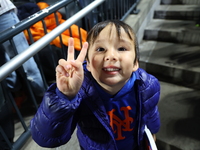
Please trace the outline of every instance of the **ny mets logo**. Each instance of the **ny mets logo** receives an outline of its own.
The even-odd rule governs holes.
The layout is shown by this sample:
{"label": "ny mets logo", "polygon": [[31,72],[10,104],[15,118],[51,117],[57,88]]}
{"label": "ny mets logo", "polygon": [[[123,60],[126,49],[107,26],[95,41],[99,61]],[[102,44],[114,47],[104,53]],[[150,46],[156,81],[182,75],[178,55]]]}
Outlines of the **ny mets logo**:
{"label": "ny mets logo", "polygon": [[[129,110],[131,110],[131,107],[129,106],[125,107],[121,107],[121,109],[120,110],[124,112],[124,118],[126,119],[122,120],[113,113],[117,110],[116,109],[112,109],[112,110],[107,112],[110,118],[110,125],[112,128],[115,134],[117,134],[117,138],[114,140],[122,140],[126,138],[122,135],[122,131],[132,131],[133,129],[134,128],[130,128],[130,124],[135,120],[133,118],[129,116]],[[114,128],[115,125],[115,130]]]}

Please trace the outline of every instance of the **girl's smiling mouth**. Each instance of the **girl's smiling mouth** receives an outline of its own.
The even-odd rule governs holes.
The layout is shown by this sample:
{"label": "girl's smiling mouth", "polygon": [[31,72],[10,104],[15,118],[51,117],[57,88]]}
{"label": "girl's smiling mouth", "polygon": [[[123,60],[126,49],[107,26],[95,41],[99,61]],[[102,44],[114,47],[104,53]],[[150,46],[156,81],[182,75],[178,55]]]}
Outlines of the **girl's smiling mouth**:
{"label": "girl's smiling mouth", "polygon": [[110,72],[115,71],[119,71],[121,69],[115,68],[103,68],[104,71],[109,71]]}
{"label": "girl's smiling mouth", "polygon": [[106,67],[102,69],[104,71],[109,74],[114,74],[118,73],[121,69],[116,67]]}

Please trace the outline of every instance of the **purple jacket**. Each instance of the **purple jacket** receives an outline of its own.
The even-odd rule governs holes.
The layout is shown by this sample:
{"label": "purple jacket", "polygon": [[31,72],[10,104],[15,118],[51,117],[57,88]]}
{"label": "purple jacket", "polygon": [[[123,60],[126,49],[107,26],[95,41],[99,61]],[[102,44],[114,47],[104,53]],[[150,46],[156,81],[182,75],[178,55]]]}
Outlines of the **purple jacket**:
{"label": "purple jacket", "polygon": [[[47,147],[56,147],[67,143],[70,139],[73,133],[75,128],[77,127],[77,134],[80,145],[82,149],[89,150],[117,150],[117,149],[113,133],[109,123],[109,119],[105,109],[103,103],[95,89],[93,84],[94,80],[89,72],[85,70],[85,75],[83,84],[79,92],[75,98],[71,101],[64,95],[59,91],[55,84],[51,85],[47,92],[46,92],[42,102],[35,116],[31,122],[31,129],[32,137],[40,146]],[[158,111],[157,104],[159,100],[160,90],[160,86],[158,80],[153,76],[147,73],[143,70],[139,68],[136,72],[136,77],[135,86],[133,90],[137,90],[137,108],[138,112],[137,137],[136,137],[138,146],[142,149],[141,144],[143,139],[144,129],[145,123],[152,133],[157,133],[159,129],[160,125],[159,113]]]}

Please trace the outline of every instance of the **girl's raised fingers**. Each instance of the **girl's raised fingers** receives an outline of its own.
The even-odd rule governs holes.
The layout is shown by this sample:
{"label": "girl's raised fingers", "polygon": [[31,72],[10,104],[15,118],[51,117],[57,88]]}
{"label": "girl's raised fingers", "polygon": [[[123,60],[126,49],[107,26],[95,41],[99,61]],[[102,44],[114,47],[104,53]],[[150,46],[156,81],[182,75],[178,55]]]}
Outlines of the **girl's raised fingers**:
{"label": "girl's raised fingers", "polygon": [[71,36],[68,41],[68,51],[67,60],[74,60],[74,40]]}
{"label": "girl's raised fingers", "polygon": [[78,56],[77,60],[81,62],[83,62],[85,59],[87,52],[88,46],[88,42],[86,42],[84,43],[79,55]]}

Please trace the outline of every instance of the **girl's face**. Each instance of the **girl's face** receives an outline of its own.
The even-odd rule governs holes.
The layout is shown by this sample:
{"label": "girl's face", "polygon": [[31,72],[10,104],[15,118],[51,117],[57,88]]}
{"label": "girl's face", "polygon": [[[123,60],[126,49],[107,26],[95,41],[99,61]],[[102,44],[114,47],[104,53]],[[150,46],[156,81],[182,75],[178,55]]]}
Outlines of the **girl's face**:
{"label": "girl's face", "polygon": [[102,30],[94,43],[95,44],[90,45],[89,53],[88,54],[87,69],[90,71],[94,78],[103,89],[107,92],[112,95],[116,94],[125,84],[129,79],[132,73],[138,69],[138,62],[134,64],[135,56],[135,47],[134,43],[129,37],[126,33],[122,27],[121,30],[121,37],[119,38],[117,34],[115,26],[109,25]]}

